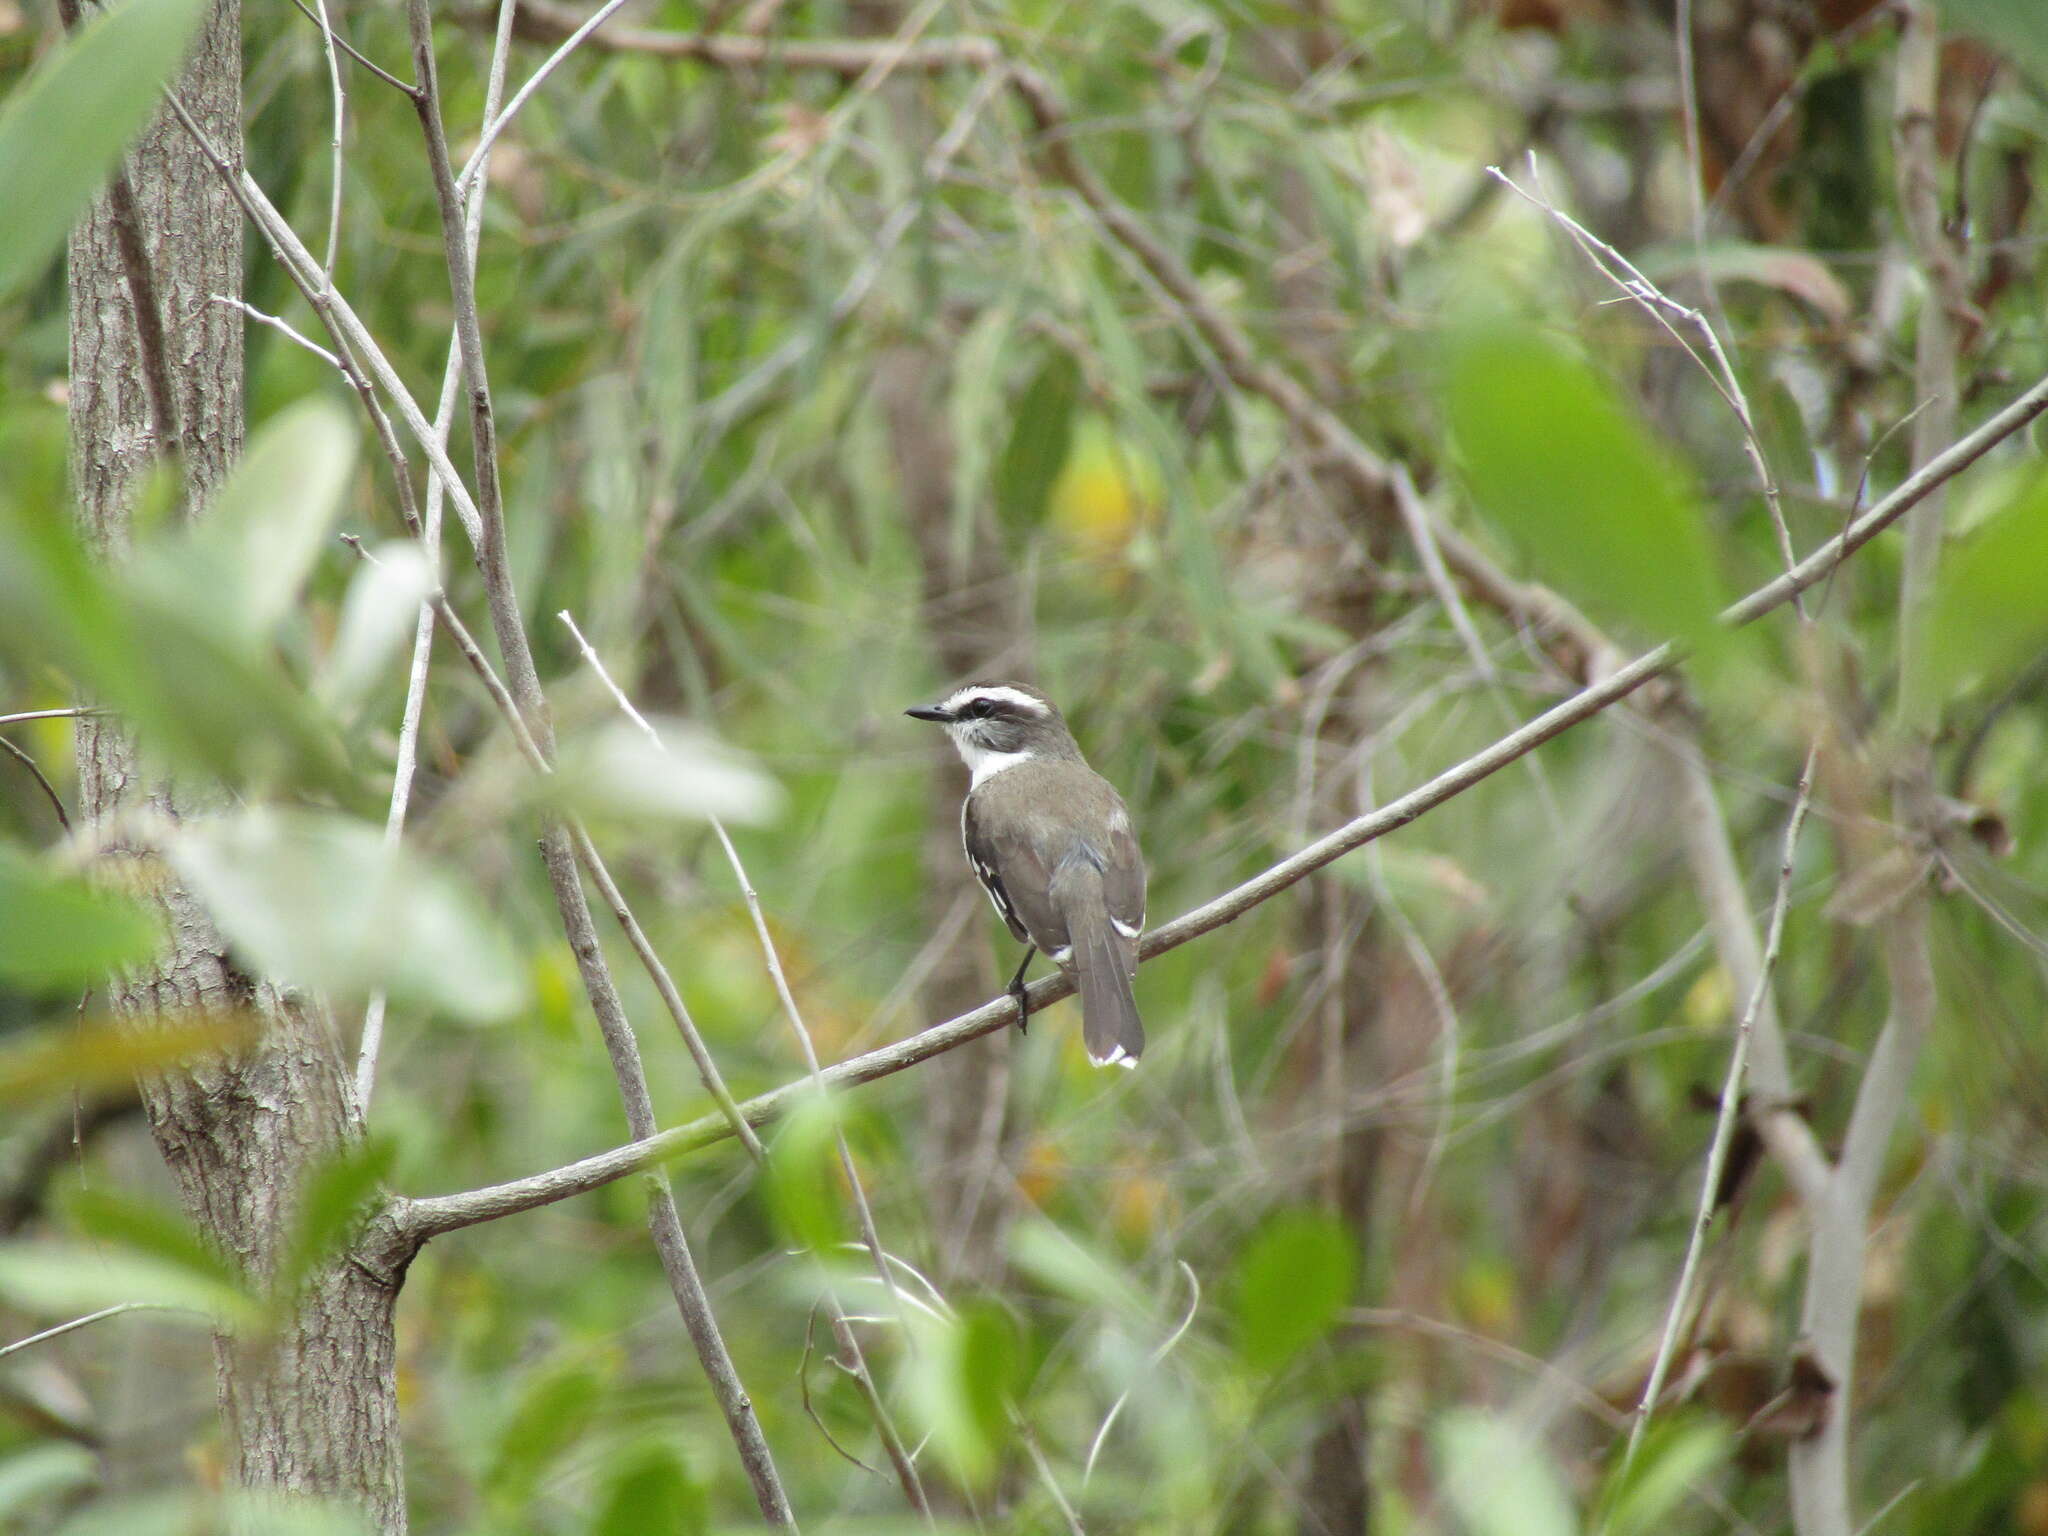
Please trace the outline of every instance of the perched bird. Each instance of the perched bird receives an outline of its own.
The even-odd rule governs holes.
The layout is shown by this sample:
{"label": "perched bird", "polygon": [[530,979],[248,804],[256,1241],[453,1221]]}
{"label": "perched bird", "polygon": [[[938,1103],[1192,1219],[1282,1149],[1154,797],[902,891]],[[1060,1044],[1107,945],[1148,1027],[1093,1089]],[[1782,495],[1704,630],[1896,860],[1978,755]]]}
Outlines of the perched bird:
{"label": "perched bird", "polygon": [[1023,979],[1038,950],[1075,977],[1083,1012],[1084,1041],[1091,1061],[1134,1068],[1145,1039],[1132,988],[1145,909],[1145,868],[1127,809],[1115,789],[1089,767],[1057,707],[1038,689],[1015,683],[973,683],[957,689],[938,704],[910,708],[908,716],[943,724],[972,775],[962,810],[963,841],[969,865],[1014,937],[1029,946],[1007,990],[1018,1001],[1020,1029],[1029,1014]]}

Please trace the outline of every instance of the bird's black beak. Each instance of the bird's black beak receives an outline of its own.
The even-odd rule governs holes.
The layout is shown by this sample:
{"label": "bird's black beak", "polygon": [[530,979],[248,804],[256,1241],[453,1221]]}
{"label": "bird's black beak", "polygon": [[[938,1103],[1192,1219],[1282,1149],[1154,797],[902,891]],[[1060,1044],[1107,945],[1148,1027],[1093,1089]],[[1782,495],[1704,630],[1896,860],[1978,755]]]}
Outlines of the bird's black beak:
{"label": "bird's black beak", "polygon": [[905,714],[916,719],[940,723],[949,723],[954,717],[944,709],[933,706],[919,706],[906,709]]}

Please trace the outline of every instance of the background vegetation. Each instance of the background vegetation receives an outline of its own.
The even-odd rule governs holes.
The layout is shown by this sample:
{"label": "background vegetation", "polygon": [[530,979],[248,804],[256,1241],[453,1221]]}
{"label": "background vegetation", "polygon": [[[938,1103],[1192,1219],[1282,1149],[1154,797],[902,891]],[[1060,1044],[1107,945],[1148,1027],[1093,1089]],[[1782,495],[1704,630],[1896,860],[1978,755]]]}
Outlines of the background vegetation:
{"label": "background vegetation", "polygon": [[[1663,1532],[1791,1530],[1800,1456],[1843,1434],[1856,1530],[2048,1532],[2045,1221],[2048,495],[2024,429],[1916,515],[1941,576],[1900,596],[1913,534],[1884,533],[1789,609],[1728,637],[1711,616],[1785,568],[1765,482],[1803,555],[2048,373],[2039,236],[2048,27],[2022,2],[1916,7],[1550,0],[1111,4],[652,0],[599,30],[522,108],[493,148],[474,282],[495,399],[510,564],[566,755],[545,793],[457,651],[434,642],[403,869],[381,845],[423,566],[407,562],[393,474],[338,370],[273,327],[247,328],[247,467],[211,518],[187,532],[165,476],[140,492],[132,556],[101,568],[69,533],[66,274],[25,213],[0,259],[0,715],[106,703],[215,815],[102,823],[80,799],[70,717],[7,724],[0,785],[0,1299],[9,1340],[107,1303],[160,1304],[0,1359],[0,1526],[27,1531],[191,1529],[232,1476],[213,1400],[206,1320],[260,1339],[376,1190],[435,1196],[534,1174],[625,1140],[616,1088],[533,844],[547,814],[584,816],[738,1098],[807,1073],[710,812],[725,816],[817,1054],[844,1059],[978,1006],[1014,964],[957,852],[958,766],[902,710],[969,676],[1041,682],[1138,816],[1158,924],[1420,783],[1667,637],[1696,646],[1687,669],[1140,973],[1151,1050],[1133,1074],[1091,1070],[1070,1005],[765,1127],[767,1172],[721,1141],[666,1167],[712,1306],[798,1517],[812,1530],[920,1529],[821,1298],[843,1303],[941,1527],[961,1530]],[[627,1180],[430,1243],[398,1300],[396,1372],[410,1519],[420,1531],[614,1533],[742,1528],[756,1507]],[[157,945],[156,921],[98,879],[108,838],[149,845],[200,896],[240,961],[317,996],[349,1062],[370,995],[390,996],[367,1127],[285,1195],[295,1233],[261,1275],[207,1245],[162,1166],[130,1081],[232,1026],[136,1034],[109,1019],[100,978]],[[336,210],[333,278],[431,415],[453,316],[439,207],[412,103],[347,59],[341,160],[321,30],[287,4],[242,18],[247,169],[319,256]],[[1624,1456],[1684,1264],[1738,1019],[1759,1052],[1648,1434]],[[84,139],[26,138],[58,18],[0,3],[8,124],[59,188],[104,171]],[[713,1112],[652,981],[600,915],[663,1127]],[[451,6],[435,18],[442,110],[460,167],[483,121],[494,14]],[[557,613],[567,609],[638,705],[717,735],[659,761],[635,744]],[[333,24],[370,60],[413,78],[403,8],[329,1]],[[252,234],[246,302],[333,348],[317,317]],[[1828,1250],[1813,1159],[1863,1170],[1872,1207]],[[509,78],[523,81],[582,14],[528,0]],[[831,1133],[843,1127],[900,1295],[877,1284]],[[485,583],[450,513],[448,604],[485,634]],[[1670,302],[1633,303],[1544,201],[1623,255]],[[1774,897],[1785,901],[1775,974],[1756,985]],[[20,205],[70,222],[61,191],[19,185]],[[1912,958],[1924,944],[1935,991],[1916,1015]]]}

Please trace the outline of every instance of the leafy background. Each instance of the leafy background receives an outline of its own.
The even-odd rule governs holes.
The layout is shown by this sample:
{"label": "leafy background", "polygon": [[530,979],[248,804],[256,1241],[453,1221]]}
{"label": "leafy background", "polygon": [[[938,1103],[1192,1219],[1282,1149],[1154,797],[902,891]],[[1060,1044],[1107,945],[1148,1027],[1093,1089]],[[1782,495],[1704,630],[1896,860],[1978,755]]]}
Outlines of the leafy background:
{"label": "leafy background", "polygon": [[[704,811],[727,813],[821,1054],[848,1056],[991,996],[1011,962],[952,846],[958,773],[902,710],[972,670],[1041,681],[1139,816],[1157,922],[1483,745],[1561,689],[1529,635],[1475,604],[1480,666],[1391,524],[1240,384],[1101,222],[1048,175],[1028,117],[974,65],[861,80],[769,62],[746,70],[586,48],[534,100],[497,148],[479,265],[519,586],[557,711],[591,755],[571,778],[736,1093],[777,1087],[803,1070]],[[821,1120],[782,1127],[766,1179],[721,1147],[672,1169],[714,1301],[799,1509],[816,1529],[908,1529],[896,1490],[825,1443],[877,1460],[859,1401],[808,1336],[821,1282],[862,1303],[888,1389],[960,1529],[1054,1529],[1054,1486],[1103,1530],[1341,1531],[1354,1516],[1326,1462],[1363,1449],[1373,1529],[1525,1532],[1785,1529],[1780,1393],[1796,1330],[1802,1218],[1768,1166],[1715,1234],[1682,1388],[1624,1482],[1613,1473],[1683,1249],[1735,1008],[1678,851],[1676,780],[1653,723],[1616,711],[1139,978],[1153,1049],[1132,1075],[1091,1071],[1071,1011],[840,1102],[886,1244],[931,1282],[903,1323],[867,1287]],[[1802,551],[1905,472],[1919,285],[1899,236],[1887,118],[1897,42],[1879,9],[1722,6],[1697,29],[1710,243],[1693,252],[1669,8],[1567,1],[851,6],[793,0],[768,19],[774,38],[993,37],[1071,102],[1070,143],[1272,361],[1413,474],[1435,513],[1635,643],[1690,633],[1779,559],[1734,426],[1707,377],[1600,282],[1551,222],[1484,174],[1535,149],[1549,194],[1691,303],[1706,267]],[[347,1030],[373,984],[394,996],[368,1152],[309,1203],[302,1264],[369,1184],[440,1193],[531,1172],[622,1140],[620,1113],[530,848],[538,798],[460,660],[437,650],[406,861],[378,845],[416,588],[363,567],[331,534],[398,538],[390,487],[332,370],[270,329],[251,327],[245,520],[151,532],[117,573],[92,567],[66,534],[64,289],[53,246],[148,92],[109,88],[100,143],[48,135],[30,71],[57,29],[39,6],[0,9],[16,224],[0,236],[0,713],[108,700],[181,772],[224,781],[234,803],[169,851],[249,955],[326,992]],[[1998,833],[1935,905],[1942,1012],[1881,1183],[1855,1404],[1859,1499],[1893,1531],[2048,1531],[2043,1194],[2042,497],[2024,447],[1960,483],[1939,610],[1938,781]],[[426,1532],[682,1532],[743,1523],[751,1505],[626,1186],[435,1243],[400,1304],[401,1389],[413,1520]],[[266,1305],[184,1228],[123,1079],[150,1051],[76,1003],[79,984],[152,942],[131,906],[89,882],[32,778],[0,761],[0,1139],[8,1338],[107,1301],[197,1307],[259,1326]],[[1825,718],[1833,768],[1796,868],[1779,988],[1813,1125],[1835,1142],[1885,1002],[1853,865],[1855,783],[1883,775],[1895,688],[1896,543],[1884,538],[1828,583],[1815,666],[1782,616],[1695,669],[1707,751],[1760,909],[1808,734]],[[0,1363],[0,1521],[21,1529],[174,1529],[221,1476],[203,1329],[152,1310]],[[1966,424],[2048,369],[2037,236],[2047,44],[2030,6],[1981,0],[1944,70],[1944,197],[1967,214]],[[409,104],[352,74],[338,280],[424,399],[439,381],[450,315],[435,212]],[[318,32],[286,5],[245,17],[248,165],[311,242],[328,210],[329,103]],[[725,741],[658,768],[605,744],[609,708],[553,614],[570,608],[638,701]],[[481,112],[489,17],[450,10],[438,38],[457,150]],[[621,947],[663,1123],[704,1111],[693,1073]],[[402,15],[353,3],[336,20],[373,59],[406,60]],[[70,803],[70,723],[8,728]],[[248,299],[311,332],[315,322],[251,239]],[[744,26],[728,7],[660,0],[629,19],[680,32]],[[138,2],[159,33],[96,47],[162,59],[178,16]],[[451,555],[450,597],[479,614],[476,573]],[[934,176],[930,146],[964,120],[960,153]]]}

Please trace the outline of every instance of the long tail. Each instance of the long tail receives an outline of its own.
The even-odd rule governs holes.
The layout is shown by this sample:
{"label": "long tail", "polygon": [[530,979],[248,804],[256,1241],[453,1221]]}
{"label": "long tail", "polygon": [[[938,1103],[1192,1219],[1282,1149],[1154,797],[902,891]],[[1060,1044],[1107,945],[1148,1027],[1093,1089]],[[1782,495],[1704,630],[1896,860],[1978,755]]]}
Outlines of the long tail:
{"label": "long tail", "polygon": [[1067,925],[1071,951],[1067,963],[1075,970],[1083,1012],[1084,1042],[1090,1059],[1097,1064],[1135,1067],[1145,1045],[1145,1034],[1135,1001],[1133,982],[1136,965],[1136,946],[1116,933],[1104,903],[1100,873],[1090,864],[1079,870],[1062,869],[1055,877],[1052,895]]}

